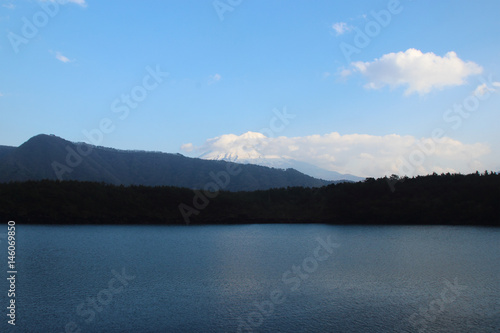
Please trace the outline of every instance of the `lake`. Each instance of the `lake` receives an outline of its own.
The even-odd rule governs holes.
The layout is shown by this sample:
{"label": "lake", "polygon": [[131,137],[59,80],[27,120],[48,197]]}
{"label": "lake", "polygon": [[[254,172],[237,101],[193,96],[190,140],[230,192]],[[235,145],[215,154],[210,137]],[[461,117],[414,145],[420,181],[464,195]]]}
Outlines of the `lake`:
{"label": "lake", "polygon": [[[174,226],[25,226],[18,223],[17,240],[16,328],[9,327],[4,331],[21,332],[354,332],[500,332],[500,229],[444,226],[335,226],[314,224],[304,225]],[[6,327],[7,283],[2,279],[3,322],[0,327]]]}

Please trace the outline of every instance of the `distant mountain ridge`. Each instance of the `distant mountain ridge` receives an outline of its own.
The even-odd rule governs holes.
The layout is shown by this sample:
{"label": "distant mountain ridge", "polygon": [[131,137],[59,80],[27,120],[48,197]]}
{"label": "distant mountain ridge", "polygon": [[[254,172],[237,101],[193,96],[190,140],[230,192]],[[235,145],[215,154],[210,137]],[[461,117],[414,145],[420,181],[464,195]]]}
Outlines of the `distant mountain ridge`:
{"label": "distant mountain ridge", "polygon": [[[18,147],[0,146],[0,182],[50,179],[58,180],[94,181],[120,185],[173,186],[197,189],[203,189],[209,184],[213,185],[219,181],[219,188],[231,191],[248,191],[297,186],[310,187],[319,187],[330,184],[331,182],[314,178],[293,169],[284,170],[254,165],[248,165],[222,161],[213,161],[186,157],[180,154],[140,151],[130,151],[94,146],[83,143],[74,143],[52,135],[41,134],[30,139]],[[229,170],[241,170],[236,174],[232,175],[226,180],[223,176]]]}
{"label": "distant mountain ridge", "polygon": [[248,158],[242,158],[234,154],[229,153],[227,154],[217,155],[205,154],[199,157],[208,160],[222,160],[245,164],[251,164],[276,168],[285,169],[292,168],[300,172],[315,178],[331,181],[353,181],[355,182],[364,180],[365,178],[349,174],[344,174],[334,171],[323,169],[312,164],[287,158],[275,157],[270,158],[268,157],[259,157],[250,159]]}

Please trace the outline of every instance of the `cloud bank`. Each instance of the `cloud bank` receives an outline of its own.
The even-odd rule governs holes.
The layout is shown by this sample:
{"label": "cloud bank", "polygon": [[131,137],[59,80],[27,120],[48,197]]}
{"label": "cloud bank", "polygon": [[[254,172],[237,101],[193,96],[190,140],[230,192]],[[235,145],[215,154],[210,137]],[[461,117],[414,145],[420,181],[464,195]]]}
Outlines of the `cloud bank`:
{"label": "cloud bank", "polygon": [[[249,132],[242,135],[228,134],[207,140],[202,146],[196,147],[191,144],[185,144],[181,149],[187,152],[194,152],[206,158],[231,158],[235,156],[246,159],[259,158],[288,158],[313,164],[324,169],[366,177],[380,177],[393,174],[413,176],[432,173],[453,172],[467,173],[485,169],[484,163],[479,159],[490,153],[490,149],[488,145],[482,143],[468,144],[446,137],[441,138],[438,143],[431,138],[424,138],[418,139],[412,136],[402,136],[394,134],[382,136],[378,136],[363,134],[352,134],[342,135],[336,132],[323,135],[315,135],[300,137],[283,137],[269,138],[260,133]],[[414,169],[409,171],[405,165],[415,157],[413,153],[424,150],[417,155],[426,157],[414,165]],[[428,147],[433,147],[432,152],[427,152]]]}
{"label": "cloud bank", "polygon": [[475,63],[470,61],[465,62],[459,58],[455,52],[448,52],[442,57],[431,52],[425,53],[416,49],[409,49],[404,52],[392,53],[385,54],[381,57],[370,62],[355,62],[351,63],[352,71],[362,74],[368,81],[365,87],[371,89],[379,89],[385,86],[393,88],[401,86],[407,87],[405,94],[409,95],[413,93],[426,94],[434,90],[439,90],[446,87],[462,85],[466,83],[466,78],[472,75],[476,75],[482,73],[482,67]]}

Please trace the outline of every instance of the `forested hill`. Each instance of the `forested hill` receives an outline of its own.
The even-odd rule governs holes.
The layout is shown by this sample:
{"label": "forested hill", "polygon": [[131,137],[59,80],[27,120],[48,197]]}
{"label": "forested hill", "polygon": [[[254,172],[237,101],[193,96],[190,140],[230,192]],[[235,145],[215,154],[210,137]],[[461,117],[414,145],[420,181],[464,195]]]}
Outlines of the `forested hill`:
{"label": "forested hill", "polygon": [[[253,165],[246,165],[220,161],[212,161],[186,157],[179,154],[139,151],[127,151],[94,146],[83,143],[74,143],[52,135],[37,135],[17,148],[0,146],[0,182],[36,180],[69,180],[102,182],[119,185],[173,186],[202,189],[207,183],[220,181],[222,190],[237,191],[247,191],[291,186],[320,187],[332,182],[314,178],[292,169],[285,170]],[[225,181],[225,176],[230,172],[230,181]]]}
{"label": "forested hill", "polygon": [[364,182],[335,184],[319,188],[294,187],[248,192],[205,192],[173,187],[117,186],[99,183],[68,181],[35,181],[0,184],[0,217],[3,221],[14,220],[20,224],[34,223],[57,224],[197,224],[292,223],[373,224],[414,224],[489,225],[500,226],[500,175],[491,173],[464,175],[437,175],[402,179],[392,178],[368,179]]}

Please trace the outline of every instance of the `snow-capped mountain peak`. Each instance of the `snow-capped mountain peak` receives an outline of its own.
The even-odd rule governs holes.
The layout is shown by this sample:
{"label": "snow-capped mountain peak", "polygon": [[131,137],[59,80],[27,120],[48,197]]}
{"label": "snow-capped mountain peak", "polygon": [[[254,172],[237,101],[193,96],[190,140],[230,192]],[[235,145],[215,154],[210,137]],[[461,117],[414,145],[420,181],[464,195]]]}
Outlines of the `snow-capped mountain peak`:
{"label": "snow-capped mountain peak", "polygon": [[276,150],[273,145],[273,140],[260,133],[254,132],[247,132],[241,135],[228,134],[208,140],[205,146],[206,151],[199,155],[199,158],[210,160],[221,160],[247,164],[252,164],[283,169],[293,168],[298,171],[316,178],[327,180],[345,180],[358,181],[364,178],[323,169],[312,164],[276,154]]}

